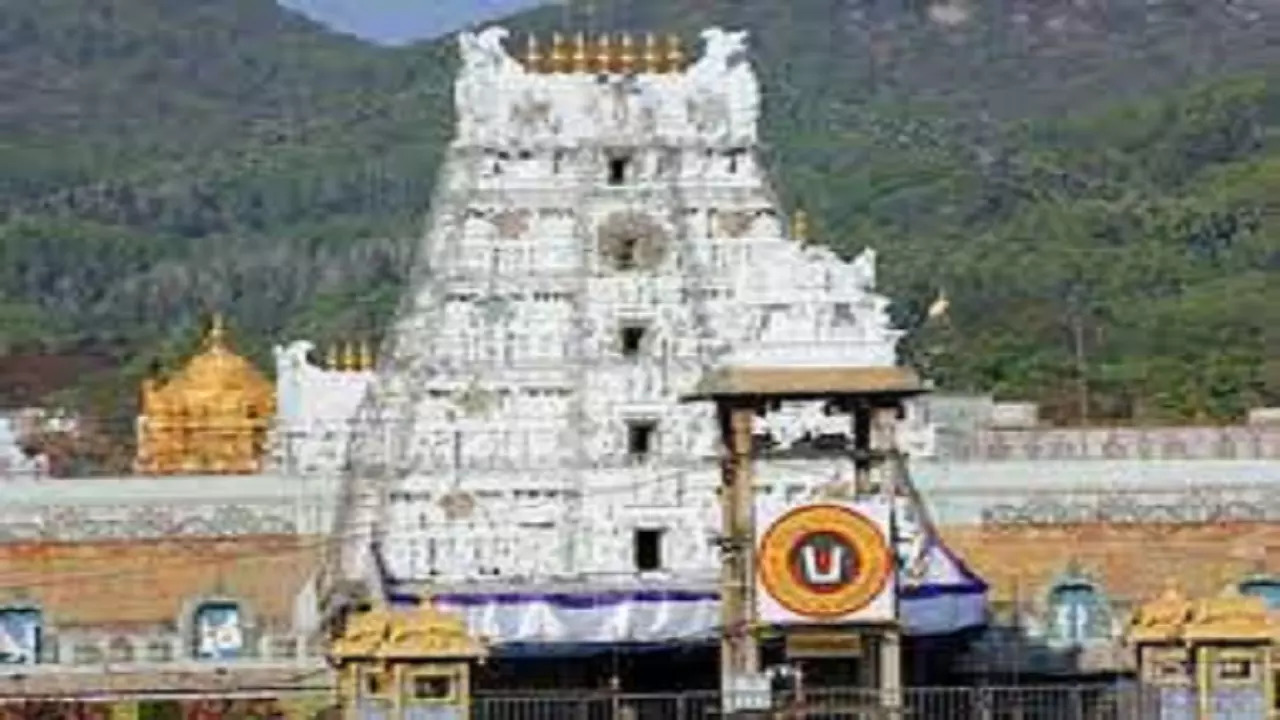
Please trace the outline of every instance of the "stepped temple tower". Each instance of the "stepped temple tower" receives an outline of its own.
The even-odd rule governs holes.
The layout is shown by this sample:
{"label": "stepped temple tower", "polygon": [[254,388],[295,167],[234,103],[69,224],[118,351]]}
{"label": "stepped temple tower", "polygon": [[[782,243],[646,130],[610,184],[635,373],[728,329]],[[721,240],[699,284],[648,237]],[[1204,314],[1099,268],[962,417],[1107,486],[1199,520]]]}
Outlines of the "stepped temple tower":
{"label": "stepped temple tower", "polygon": [[[434,605],[464,613],[473,631],[499,648],[683,642],[713,637],[717,631],[719,432],[713,404],[679,402],[709,371],[735,360],[786,368],[845,365],[892,368],[900,335],[886,316],[889,300],[875,292],[875,254],[868,249],[849,262],[804,238],[803,221],[783,209],[763,166],[758,133],[761,93],[744,32],[705,29],[700,54],[690,61],[678,40],[564,37],[529,43],[522,57],[508,50],[506,29],[460,34],[461,67],[456,86],[457,128],[438,180],[410,284],[351,422],[335,543],[322,584],[331,610],[362,595],[394,601],[430,593]],[[806,400],[771,411],[755,431],[777,458],[762,462],[757,491],[760,507],[798,503],[851,476],[853,463],[807,453],[814,444],[848,435],[848,420]],[[913,567],[927,567],[902,594],[907,634],[947,633],[984,622],[984,585],[938,544],[912,538],[901,550],[919,555]],[[912,512],[905,512],[900,526],[921,529]]]}

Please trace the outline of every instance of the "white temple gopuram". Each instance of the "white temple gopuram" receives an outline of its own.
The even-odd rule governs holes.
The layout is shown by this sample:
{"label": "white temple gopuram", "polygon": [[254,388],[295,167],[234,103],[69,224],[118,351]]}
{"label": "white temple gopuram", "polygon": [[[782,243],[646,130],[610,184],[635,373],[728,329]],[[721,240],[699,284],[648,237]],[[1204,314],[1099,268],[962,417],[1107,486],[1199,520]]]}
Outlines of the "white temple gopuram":
{"label": "white temple gopuram", "polygon": [[[473,631],[498,645],[679,642],[717,634],[718,434],[713,406],[678,402],[708,370],[739,358],[778,367],[896,364],[900,332],[889,325],[887,299],[875,292],[875,254],[869,249],[848,263],[824,247],[807,245],[787,220],[760,160],[758,130],[761,95],[743,32],[706,29],[700,56],[689,63],[674,44],[641,48],[559,47],[519,60],[505,49],[506,29],[460,35],[461,67],[456,87],[457,131],[441,170],[407,293],[374,369],[334,376],[308,364],[306,344],[279,349],[280,433],[297,432],[310,472],[346,474],[336,529],[341,549],[330,557],[324,580],[329,589],[356,581],[393,599],[429,593],[437,605],[464,613]],[[902,501],[898,525],[907,530],[900,552],[915,573],[902,579],[902,613],[908,635],[948,634],[986,622],[985,585],[939,542],[916,504]],[[845,422],[811,403],[783,407],[758,427],[776,452],[760,462],[759,505],[800,502],[849,475],[852,464],[803,452],[805,444],[846,434]]]}

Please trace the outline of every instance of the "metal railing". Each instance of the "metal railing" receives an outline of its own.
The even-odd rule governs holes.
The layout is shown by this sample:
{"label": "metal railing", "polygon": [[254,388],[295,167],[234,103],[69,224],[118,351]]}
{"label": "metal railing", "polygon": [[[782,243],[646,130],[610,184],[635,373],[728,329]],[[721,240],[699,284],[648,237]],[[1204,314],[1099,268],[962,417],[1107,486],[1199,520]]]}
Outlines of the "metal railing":
{"label": "metal railing", "polygon": [[[708,718],[747,717],[780,720],[805,718],[812,720],[866,720],[889,718],[928,720],[1151,720],[1161,717],[1158,692],[1130,682],[1083,684],[1004,687],[992,686],[907,688],[901,695],[901,703],[896,706],[875,690],[847,688],[823,689],[748,697],[733,697],[730,704],[717,692],[690,692],[665,694],[557,693],[512,695],[480,695],[473,701],[473,720],[704,720]],[[728,706],[753,709],[727,713]]]}

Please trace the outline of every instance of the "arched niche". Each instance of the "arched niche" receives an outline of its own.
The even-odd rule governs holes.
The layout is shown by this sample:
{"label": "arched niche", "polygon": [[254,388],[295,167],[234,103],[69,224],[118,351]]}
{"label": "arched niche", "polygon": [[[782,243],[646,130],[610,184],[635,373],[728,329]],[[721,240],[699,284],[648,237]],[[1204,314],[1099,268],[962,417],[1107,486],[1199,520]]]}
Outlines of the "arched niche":
{"label": "arched niche", "polygon": [[1262,598],[1271,610],[1280,610],[1280,576],[1268,575],[1257,575],[1245,579],[1238,584],[1238,590],[1242,595]]}
{"label": "arched niche", "polygon": [[204,598],[190,604],[185,623],[186,629],[185,635],[192,658],[200,660],[236,660],[244,657],[250,652],[250,615],[244,604],[234,598]]}
{"label": "arched niche", "polygon": [[40,660],[42,649],[44,630],[44,619],[42,609],[32,605],[0,605],[0,665],[26,665],[37,664]]}
{"label": "arched niche", "polygon": [[1077,646],[1113,640],[1113,615],[1109,600],[1095,582],[1081,575],[1072,573],[1060,578],[1051,585],[1046,595],[1044,624],[1046,638],[1054,645]]}

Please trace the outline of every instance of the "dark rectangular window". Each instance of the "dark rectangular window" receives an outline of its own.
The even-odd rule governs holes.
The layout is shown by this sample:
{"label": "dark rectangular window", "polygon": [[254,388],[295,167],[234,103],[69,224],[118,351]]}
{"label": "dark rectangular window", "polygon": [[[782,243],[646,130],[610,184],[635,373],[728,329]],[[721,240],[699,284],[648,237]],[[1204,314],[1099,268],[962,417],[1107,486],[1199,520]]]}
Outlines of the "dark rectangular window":
{"label": "dark rectangular window", "polygon": [[620,271],[626,271],[635,269],[637,265],[637,250],[639,242],[638,238],[628,237],[620,240],[617,247],[617,251],[615,257],[616,265],[616,269]]}
{"label": "dark rectangular window", "polygon": [[644,460],[653,452],[654,438],[656,430],[656,423],[652,421],[628,421],[627,426],[627,441],[628,455],[634,460]]}
{"label": "dark rectangular window", "polygon": [[621,353],[624,357],[631,358],[637,357],[642,351],[647,332],[647,328],[642,325],[625,325],[621,328],[620,335],[620,347]]}
{"label": "dark rectangular window", "polygon": [[613,155],[608,158],[608,170],[607,183],[612,186],[617,186],[626,183],[628,179],[628,172],[631,162],[630,156],[626,155]]}
{"label": "dark rectangular window", "polygon": [[633,543],[635,569],[639,572],[655,571],[662,569],[662,547],[663,531],[659,529],[635,529]]}

